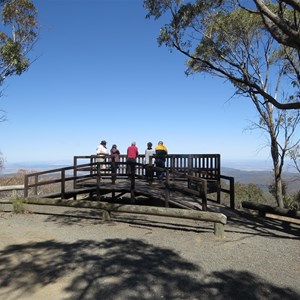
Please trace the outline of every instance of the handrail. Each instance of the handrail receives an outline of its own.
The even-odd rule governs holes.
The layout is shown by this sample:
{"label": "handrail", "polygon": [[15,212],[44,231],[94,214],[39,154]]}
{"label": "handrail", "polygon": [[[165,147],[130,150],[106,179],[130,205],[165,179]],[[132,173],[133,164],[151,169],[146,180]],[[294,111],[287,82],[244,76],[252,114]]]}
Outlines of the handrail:
{"label": "handrail", "polygon": [[[180,172],[172,171],[171,172],[171,173],[179,175],[180,175],[181,180],[183,178],[187,180],[187,187],[183,189],[182,185],[176,185],[175,181],[175,177],[172,178],[173,182],[171,185],[170,176],[170,171],[166,169],[166,187],[168,191],[166,196],[167,202],[169,198],[169,191],[173,189],[182,190],[190,194],[198,196],[202,199],[202,208],[205,212],[207,209],[207,194],[208,190],[207,183],[207,179],[199,177],[186,174],[181,174]],[[196,182],[201,183],[199,190],[196,190],[190,187],[192,182]]]}
{"label": "handrail", "polygon": [[229,189],[225,189],[221,187],[220,190],[222,192],[229,194],[230,198],[230,207],[231,209],[235,209],[235,200],[234,183],[234,177],[222,175],[220,175],[220,179],[228,180],[229,182]]}

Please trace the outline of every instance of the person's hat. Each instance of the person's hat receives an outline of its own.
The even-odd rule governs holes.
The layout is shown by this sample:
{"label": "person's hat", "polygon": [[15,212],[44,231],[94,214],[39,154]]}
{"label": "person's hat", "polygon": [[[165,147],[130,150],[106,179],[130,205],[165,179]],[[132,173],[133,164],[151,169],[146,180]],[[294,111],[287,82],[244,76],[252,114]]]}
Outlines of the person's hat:
{"label": "person's hat", "polygon": [[102,139],[101,144],[107,144],[107,143],[104,139],[103,141]]}
{"label": "person's hat", "polygon": [[117,146],[118,145],[114,144],[113,143],[112,148],[117,148]]}

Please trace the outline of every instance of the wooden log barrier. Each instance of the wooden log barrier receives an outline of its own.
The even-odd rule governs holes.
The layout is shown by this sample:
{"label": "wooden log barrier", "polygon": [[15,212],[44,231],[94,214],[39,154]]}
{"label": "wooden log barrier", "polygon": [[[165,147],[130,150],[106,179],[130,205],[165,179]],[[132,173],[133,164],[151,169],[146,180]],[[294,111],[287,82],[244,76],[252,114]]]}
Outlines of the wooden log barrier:
{"label": "wooden log barrier", "polygon": [[219,238],[224,238],[224,226],[227,222],[227,218],[225,214],[219,213],[203,211],[194,211],[175,208],[155,207],[150,206],[134,205],[113,204],[105,202],[95,202],[84,200],[72,200],[60,199],[38,198],[24,198],[24,203],[36,205],[49,205],[70,207],[85,208],[95,208],[104,210],[103,217],[103,221],[110,221],[110,212],[115,212],[141,214],[153,215],[158,216],[173,217],[187,219],[192,219],[201,221],[214,222],[214,234]]}
{"label": "wooden log barrier", "polygon": [[24,190],[24,185],[12,185],[10,186],[0,186],[0,193],[1,191],[5,192],[10,191],[12,192],[12,196],[14,199],[17,195],[17,191]]}
{"label": "wooden log barrier", "polygon": [[272,214],[279,215],[292,218],[300,219],[300,211],[287,209],[278,207],[273,207],[268,205],[260,204],[255,202],[247,201],[243,201],[242,203],[242,207],[245,208],[249,209],[256,210],[263,214],[268,213]]}

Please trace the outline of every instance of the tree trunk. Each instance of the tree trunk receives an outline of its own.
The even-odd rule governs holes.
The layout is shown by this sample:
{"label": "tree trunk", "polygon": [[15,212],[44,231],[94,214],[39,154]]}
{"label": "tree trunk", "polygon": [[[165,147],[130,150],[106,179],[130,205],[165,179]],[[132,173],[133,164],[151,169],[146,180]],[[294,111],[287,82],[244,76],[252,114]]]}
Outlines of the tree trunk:
{"label": "tree trunk", "polygon": [[275,197],[278,207],[283,208],[284,206],[283,198],[282,181],[282,174],[281,169],[282,171],[281,161],[280,161],[278,145],[275,136],[271,134],[271,154],[273,162],[274,170],[274,179]]}

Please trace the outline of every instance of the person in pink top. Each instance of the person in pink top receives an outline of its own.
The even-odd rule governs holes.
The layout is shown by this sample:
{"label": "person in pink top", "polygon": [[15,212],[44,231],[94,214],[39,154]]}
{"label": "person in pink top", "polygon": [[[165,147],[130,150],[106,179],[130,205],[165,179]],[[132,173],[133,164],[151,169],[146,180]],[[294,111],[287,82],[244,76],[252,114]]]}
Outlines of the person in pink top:
{"label": "person in pink top", "polygon": [[128,167],[127,171],[128,175],[132,174],[134,169],[134,166],[136,162],[136,159],[138,155],[138,149],[134,140],[129,147],[127,149],[127,161]]}

